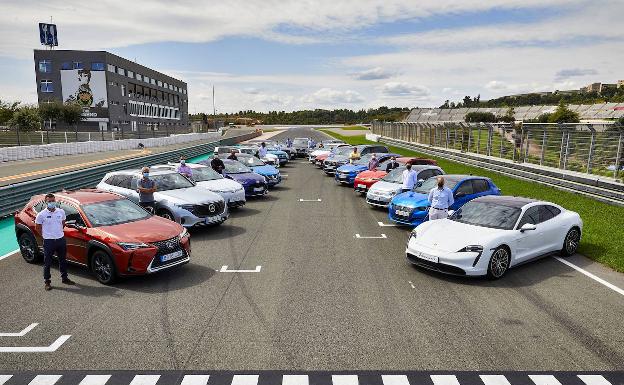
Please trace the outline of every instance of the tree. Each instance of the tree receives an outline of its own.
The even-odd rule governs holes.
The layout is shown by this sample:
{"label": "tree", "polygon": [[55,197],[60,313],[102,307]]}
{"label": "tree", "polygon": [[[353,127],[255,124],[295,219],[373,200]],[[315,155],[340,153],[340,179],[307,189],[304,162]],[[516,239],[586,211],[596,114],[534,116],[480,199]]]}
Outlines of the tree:
{"label": "tree", "polygon": [[57,121],[62,120],[64,106],[61,102],[57,101],[53,101],[49,103],[42,103],[39,107],[39,113],[41,118],[44,122],[49,121],[51,127],[51,121]]}
{"label": "tree", "polygon": [[16,111],[18,110],[20,102],[15,102],[11,103],[0,101],[0,125],[7,125],[13,116]]}
{"label": "tree", "polygon": [[550,123],[579,123],[579,114],[570,110],[567,106],[564,101],[561,101],[558,106],[555,112],[550,115],[549,120]]}
{"label": "tree", "polygon": [[81,106],[74,102],[64,103],[61,113],[61,117],[62,121],[66,123],[69,126],[74,126],[75,128],[76,141],[78,141],[78,137],[77,124],[83,120],[82,114],[83,110]]}
{"label": "tree", "polygon": [[515,111],[513,107],[509,107],[506,112],[505,115],[497,117],[497,120],[500,122],[504,122],[511,123],[515,122]]}
{"label": "tree", "polygon": [[14,127],[16,130],[17,140],[17,144],[21,145],[20,135],[20,131],[31,131],[35,130],[40,127],[40,118],[39,113],[37,107],[31,106],[23,106],[16,111],[11,118],[8,123],[10,127]]}
{"label": "tree", "polygon": [[496,116],[493,113],[489,112],[470,112],[465,115],[465,121],[468,122],[496,122],[497,120]]}

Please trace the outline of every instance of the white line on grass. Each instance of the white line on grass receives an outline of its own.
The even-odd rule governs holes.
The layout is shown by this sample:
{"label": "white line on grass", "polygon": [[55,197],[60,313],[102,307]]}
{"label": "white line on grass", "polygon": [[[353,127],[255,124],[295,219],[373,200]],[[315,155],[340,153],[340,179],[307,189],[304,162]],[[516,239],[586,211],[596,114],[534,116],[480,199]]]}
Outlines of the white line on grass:
{"label": "white line on grass", "polygon": [[558,261],[574,269],[605,286],[609,288],[622,295],[624,295],[624,290],[608,282],[589,272],[570,262],[566,260],[559,257],[553,257]]}

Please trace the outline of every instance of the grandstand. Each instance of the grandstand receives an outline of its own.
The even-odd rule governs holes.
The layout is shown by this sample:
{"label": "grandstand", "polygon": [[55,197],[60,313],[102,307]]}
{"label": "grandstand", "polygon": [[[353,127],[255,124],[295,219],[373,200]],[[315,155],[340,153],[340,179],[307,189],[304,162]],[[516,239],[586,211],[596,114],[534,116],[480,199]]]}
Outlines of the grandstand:
{"label": "grandstand", "polygon": [[[496,108],[479,107],[477,108],[416,108],[412,109],[410,113],[404,121],[408,122],[455,122],[464,121],[465,115],[470,112],[490,112],[497,116],[504,116],[507,112],[508,107]],[[569,105],[568,108],[573,111],[578,113],[581,120],[590,121],[612,119],[617,119],[624,116],[624,103],[602,103],[604,104],[581,105]],[[547,105],[543,106],[528,106],[514,107],[516,121],[522,121],[535,119],[545,113],[551,113],[555,111],[558,106],[552,105]]]}

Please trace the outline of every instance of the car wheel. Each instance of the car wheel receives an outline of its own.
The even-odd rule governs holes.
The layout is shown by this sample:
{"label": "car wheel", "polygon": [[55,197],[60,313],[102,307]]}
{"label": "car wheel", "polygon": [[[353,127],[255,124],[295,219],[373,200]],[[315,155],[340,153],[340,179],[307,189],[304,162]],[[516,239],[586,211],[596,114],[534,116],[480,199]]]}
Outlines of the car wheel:
{"label": "car wheel", "polygon": [[495,249],[490,259],[488,266],[487,274],[488,278],[493,279],[498,279],[502,277],[507,271],[509,267],[510,261],[510,254],[508,250],[504,247],[499,247]]}
{"label": "car wheel", "polygon": [[91,261],[91,268],[97,279],[101,283],[107,285],[111,284],[115,281],[116,277],[116,271],[115,266],[109,254],[101,250],[97,250],[93,255]]}
{"label": "car wheel", "polygon": [[575,227],[569,230],[564,239],[563,247],[561,251],[561,254],[566,257],[571,256],[576,253],[579,245],[580,237],[580,233],[579,229]]}
{"label": "car wheel", "polygon": [[175,218],[171,212],[167,210],[163,209],[158,211],[157,215],[161,217],[175,222]]}
{"label": "car wheel", "polygon": [[18,241],[21,254],[25,261],[29,263],[35,263],[41,261],[41,254],[39,248],[33,235],[27,232],[23,232],[20,236]]}

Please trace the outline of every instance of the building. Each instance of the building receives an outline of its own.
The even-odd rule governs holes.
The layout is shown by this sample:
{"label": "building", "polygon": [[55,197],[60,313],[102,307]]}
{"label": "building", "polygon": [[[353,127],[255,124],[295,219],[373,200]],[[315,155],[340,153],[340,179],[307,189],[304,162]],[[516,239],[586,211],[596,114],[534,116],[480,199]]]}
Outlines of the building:
{"label": "building", "polygon": [[609,89],[614,89],[618,88],[619,81],[618,84],[602,83],[593,83],[588,85],[588,86],[581,88],[581,91],[588,92],[588,93],[595,92],[599,94]]}
{"label": "building", "polygon": [[617,83],[617,88],[619,88],[624,87],[624,80],[618,80]]}
{"label": "building", "polygon": [[98,130],[131,131],[143,132],[150,131],[159,131],[176,132],[189,130],[188,105],[188,92],[186,83],[126,59],[104,51],[48,50],[34,50],[34,55],[38,100],[39,104],[55,100],[66,102],[74,101],[83,106],[83,121],[78,125],[78,129],[84,131]]}

